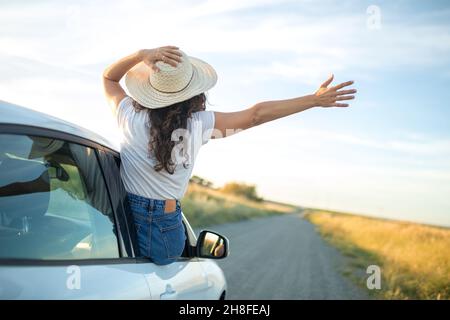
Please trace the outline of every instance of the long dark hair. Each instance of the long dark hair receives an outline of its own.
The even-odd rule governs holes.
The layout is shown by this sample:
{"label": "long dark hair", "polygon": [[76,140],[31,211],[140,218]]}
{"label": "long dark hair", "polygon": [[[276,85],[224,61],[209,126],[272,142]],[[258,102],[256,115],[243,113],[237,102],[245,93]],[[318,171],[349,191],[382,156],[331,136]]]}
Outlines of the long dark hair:
{"label": "long dark hair", "polygon": [[[148,144],[148,148],[149,156],[156,158],[156,163],[154,167],[156,171],[166,170],[170,175],[174,173],[176,164],[172,160],[172,150],[177,142],[172,140],[172,132],[177,129],[187,129],[187,120],[191,117],[194,112],[205,110],[206,106],[206,95],[202,93],[189,99],[163,108],[155,109],[151,109],[143,107],[134,100],[133,105],[137,112],[144,111],[148,113],[148,120],[150,129],[149,134],[150,138]],[[188,165],[184,162],[183,165],[186,169]]]}

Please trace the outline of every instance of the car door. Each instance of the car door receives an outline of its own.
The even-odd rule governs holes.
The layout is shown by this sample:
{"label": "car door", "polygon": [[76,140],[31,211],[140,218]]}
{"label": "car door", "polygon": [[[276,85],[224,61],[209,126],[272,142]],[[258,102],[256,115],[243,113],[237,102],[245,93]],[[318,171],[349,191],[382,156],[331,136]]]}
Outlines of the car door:
{"label": "car door", "polygon": [[128,237],[127,223],[118,217],[117,207],[113,205],[97,151],[103,148],[90,141],[67,134],[34,127],[0,125],[0,299],[147,299],[151,297],[143,266],[137,263]]}
{"label": "car door", "polygon": [[[152,296],[155,299],[169,300],[176,299],[187,299],[191,300],[198,299],[211,299],[207,275],[205,271],[202,267],[199,259],[193,256],[193,246],[195,246],[195,236],[191,231],[186,219],[183,214],[183,223],[185,224],[187,237],[185,251],[182,256],[175,262],[171,264],[163,266],[159,266],[154,264],[149,261],[145,263],[148,268],[144,274],[149,285]],[[217,297],[212,298],[217,300]]]}
{"label": "car door", "polygon": [[[143,257],[135,259],[137,262],[150,288],[152,299],[204,299],[208,297],[208,280],[199,260],[194,256],[192,248],[196,243],[195,235],[184,217],[183,217],[187,233],[187,240],[185,250],[182,257],[177,261],[171,264],[162,266],[155,264],[148,259]],[[101,164],[105,168],[105,176],[109,186],[112,191],[113,205],[125,209],[123,220],[123,224],[127,223],[130,236],[129,241],[132,243],[133,251],[137,253],[137,240],[131,213],[126,202],[126,192],[120,179],[120,158],[108,152],[99,151]]]}

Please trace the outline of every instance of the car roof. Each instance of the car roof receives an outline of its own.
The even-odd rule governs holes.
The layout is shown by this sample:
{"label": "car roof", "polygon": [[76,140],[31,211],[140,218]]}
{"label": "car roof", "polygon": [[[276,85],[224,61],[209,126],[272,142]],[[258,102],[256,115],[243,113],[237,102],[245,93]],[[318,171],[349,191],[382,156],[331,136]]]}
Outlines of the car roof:
{"label": "car roof", "polygon": [[77,125],[50,115],[4,101],[0,99],[0,124],[12,124],[39,127],[41,128],[55,130],[73,135],[92,141],[115,151],[119,151],[117,146],[100,135]]}

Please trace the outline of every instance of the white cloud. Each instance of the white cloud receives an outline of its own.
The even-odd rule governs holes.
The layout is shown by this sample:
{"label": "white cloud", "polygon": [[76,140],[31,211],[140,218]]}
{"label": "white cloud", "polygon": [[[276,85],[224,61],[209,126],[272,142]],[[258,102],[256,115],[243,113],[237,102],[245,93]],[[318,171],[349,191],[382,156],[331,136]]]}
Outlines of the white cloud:
{"label": "white cloud", "polygon": [[414,140],[395,140],[390,139],[384,140],[374,140],[361,138],[353,135],[345,134],[337,134],[329,133],[332,137],[338,141],[351,144],[391,151],[400,152],[408,154],[430,156],[450,157],[450,139],[446,138],[430,137],[426,139]]}
{"label": "white cloud", "polygon": [[[372,70],[384,66],[435,64],[449,61],[450,51],[450,27],[431,23],[415,25],[413,21],[407,23],[396,21],[386,22],[381,31],[373,32],[365,27],[366,11],[345,13],[338,10],[339,6],[330,4],[330,9],[321,15],[308,16],[308,11],[282,11],[283,2],[278,4],[278,10],[273,13],[266,12],[242,15],[245,19],[236,18],[235,12],[247,8],[263,8],[274,1],[214,1],[198,2],[194,5],[185,1],[168,2],[164,1],[153,1],[149,3],[142,1],[86,2],[82,5],[56,3],[43,9],[38,6],[18,6],[0,15],[4,19],[2,25],[12,25],[19,36],[13,39],[6,37],[4,33],[0,36],[1,50],[17,55],[29,57],[37,55],[41,61],[77,64],[93,64],[103,62],[142,46],[162,45],[168,42],[178,44],[198,53],[238,53],[250,56],[273,52],[280,54],[280,58],[265,61],[269,66],[255,64],[259,71],[266,69],[270,76],[275,70],[278,75],[310,77],[319,72],[308,65],[316,66],[320,70],[335,66],[338,70],[352,68]],[[307,8],[316,8],[314,2],[306,2],[303,6]],[[38,26],[45,34],[29,32]],[[46,14],[40,15],[41,10]]]}
{"label": "white cloud", "polygon": [[192,7],[187,13],[193,17],[204,16],[227,13],[244,9],[247,9],[255,7],[261,7],[265,5],[272,4],[282,5],[286,1],[280,0],[276,1],[272,0],[230,0],[224,1],[208,0],[203,2],[202,2],[197,5]]}

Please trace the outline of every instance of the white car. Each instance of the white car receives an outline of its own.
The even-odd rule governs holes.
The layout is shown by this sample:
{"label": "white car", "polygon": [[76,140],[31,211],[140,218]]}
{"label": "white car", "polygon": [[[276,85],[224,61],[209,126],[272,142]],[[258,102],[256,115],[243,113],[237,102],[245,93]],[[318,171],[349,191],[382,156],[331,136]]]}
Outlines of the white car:
{"label": "white car", "polygon": [[138,257],[135,229],[126,201],[126,193],[120,178],[120,154],[107,140],[94,133],[70,123],[23,107],[0,101],[0,299],[224,299],[227,288],[224,274],[214,260],[228,256],[228,239],[214,232],[202,231],[197,239],[187,220],[183,217],[187,235],[186,245],[183,255],[177,262],[164,266],[156,265],[146,258]]}

